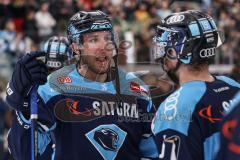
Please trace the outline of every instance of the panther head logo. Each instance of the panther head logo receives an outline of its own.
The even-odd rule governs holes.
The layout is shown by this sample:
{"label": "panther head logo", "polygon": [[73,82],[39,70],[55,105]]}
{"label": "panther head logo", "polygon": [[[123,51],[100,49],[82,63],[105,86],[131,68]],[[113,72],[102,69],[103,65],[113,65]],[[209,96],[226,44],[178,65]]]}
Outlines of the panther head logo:
{"label": "panther head logo", "polygon": [[94,134],[94,140],[106,150],[115,151],[117,151],[117,143],[119,139],[119,137],[117,133],[113,130],[108,128],[104,128],[97,130]]}

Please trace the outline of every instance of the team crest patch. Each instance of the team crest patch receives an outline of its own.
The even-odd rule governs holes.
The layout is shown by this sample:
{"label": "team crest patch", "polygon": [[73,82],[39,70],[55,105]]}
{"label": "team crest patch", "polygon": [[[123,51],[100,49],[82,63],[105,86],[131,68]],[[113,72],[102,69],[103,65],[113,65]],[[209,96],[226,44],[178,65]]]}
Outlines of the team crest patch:
{"label": "team crest patch", "polygon": [[105,160],[114,160],[117,155],[119,150],[124,142],[124,141],[126,137],[127,133],[117,126],[118,125],[113,124],[109,124],[111,125],[101,125],[91,131],[86,134],[86,136],[91,143],[93,144],[96,149],[101,155]]}

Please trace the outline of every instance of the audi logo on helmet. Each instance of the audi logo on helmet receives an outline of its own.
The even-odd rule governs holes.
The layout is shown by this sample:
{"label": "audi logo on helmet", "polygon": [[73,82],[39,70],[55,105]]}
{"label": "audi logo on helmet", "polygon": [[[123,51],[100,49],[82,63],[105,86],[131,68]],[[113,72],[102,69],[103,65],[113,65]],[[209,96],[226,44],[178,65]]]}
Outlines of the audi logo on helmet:
{"label": "audi logo on helmet", "polygon": [[55,68],[57,68],[61,67],[62,63],[61,65],[61,62],[57,61],[47,61],[47,66]]}
{"label": "audi logo on helmet", "polygon": [[200,52],[200,57],[202,58],[206,58],[211,57],[215,55],[215,48],[214,47],[212,48],[202,49]]}
{"label": "audi logo on helmet", "polygon": [[168,24],[170,24],[180,22],[184,20],[185,18],[185,16],[183,15],[176,15],[169,17],[166,22]]}

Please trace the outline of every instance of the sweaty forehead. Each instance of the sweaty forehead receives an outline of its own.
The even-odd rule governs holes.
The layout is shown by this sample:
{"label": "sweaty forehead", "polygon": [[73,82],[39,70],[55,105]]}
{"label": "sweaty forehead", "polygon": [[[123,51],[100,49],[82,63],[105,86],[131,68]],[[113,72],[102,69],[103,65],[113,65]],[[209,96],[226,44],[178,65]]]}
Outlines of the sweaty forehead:
{"label": "sweaty forehead", "polygon": [[109,31],[96,31],[98,32],[93,32],[84,34],[84,36],[82,37],[86,38],[99,37],[111,36],[111,32]]}

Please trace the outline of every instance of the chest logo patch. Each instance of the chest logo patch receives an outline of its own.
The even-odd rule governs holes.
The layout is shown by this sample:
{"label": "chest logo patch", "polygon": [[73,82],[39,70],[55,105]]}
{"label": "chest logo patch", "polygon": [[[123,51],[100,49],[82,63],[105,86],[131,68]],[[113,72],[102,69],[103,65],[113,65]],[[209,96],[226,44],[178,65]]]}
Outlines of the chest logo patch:
{"label": "chest logo patch", "polygon": [[116,157],[118,153],[118,152],[123,144],[126,137],[127,133],[117,126],[118,125],[112,124],[108,124],[110,125],[101,125],[95,128],[91,131],[86,134],[86,136],[88,139],[92,144],[105,160],[114,160]]}

